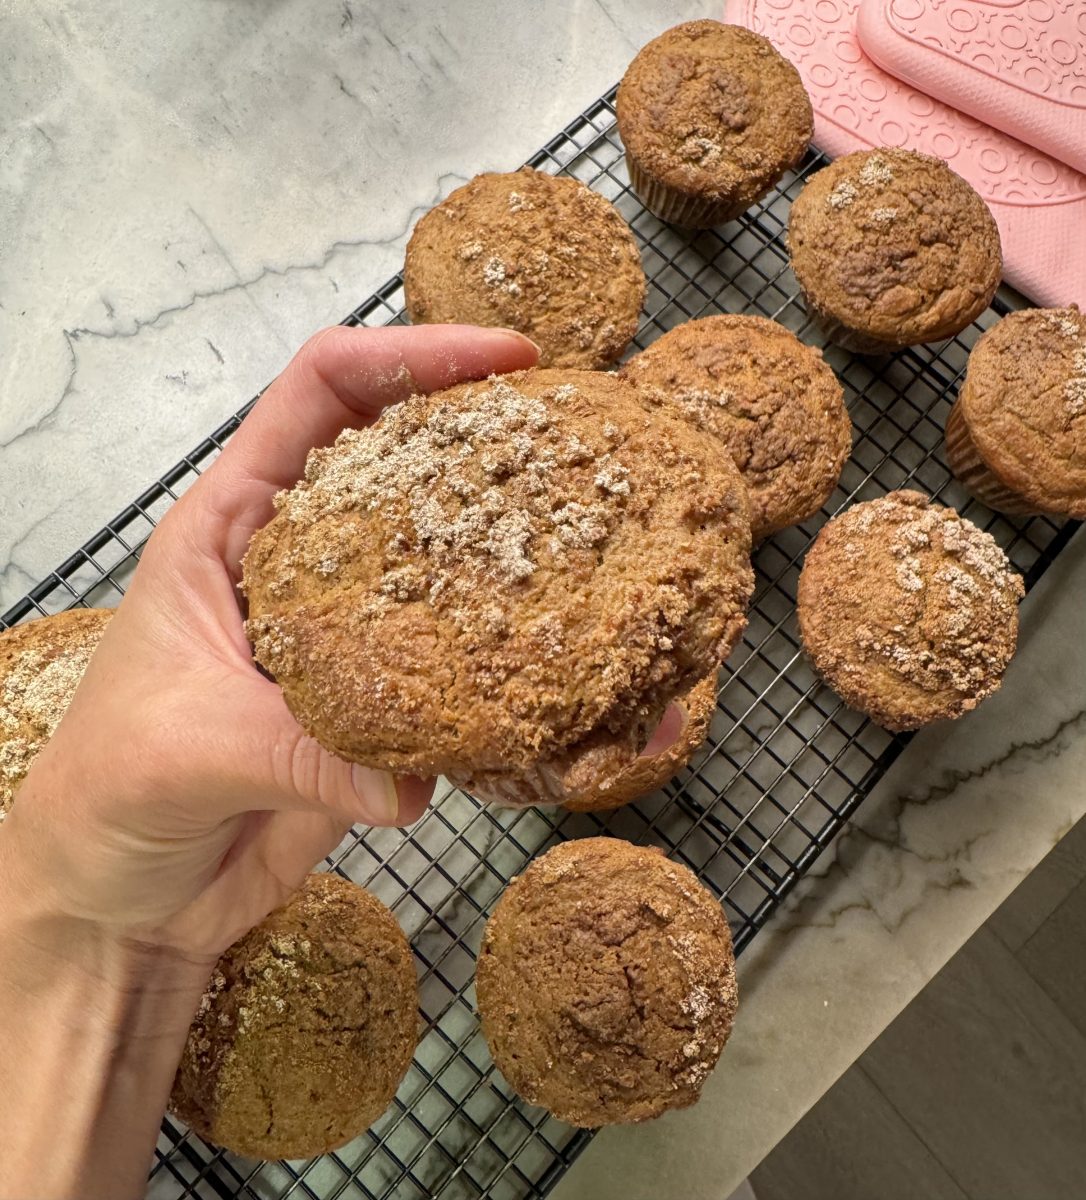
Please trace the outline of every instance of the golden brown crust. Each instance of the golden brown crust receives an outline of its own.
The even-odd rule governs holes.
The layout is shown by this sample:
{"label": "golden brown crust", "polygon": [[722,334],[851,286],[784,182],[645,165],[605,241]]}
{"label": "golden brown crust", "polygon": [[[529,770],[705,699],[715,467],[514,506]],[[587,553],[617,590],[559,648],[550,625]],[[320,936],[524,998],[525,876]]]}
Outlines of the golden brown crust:
{"label": "golden brown crust", "polygon": [[304,728],[341,757],[392,770],[454,775],[526,769],[601,728],[625,731],[642,710],[659,709],[717,666],[739,638],[752,585],[747,496],[734,466],[679,420],[647,410],[631,385],[603,373],[535,370],[452,389],[390,408],[372,428],[344,431],[334,447],[311,453],[305,482],[277,499],[278,516],[252,540],[243,571],[256,657],[282,685],[288,704]]}
{"label": "golden brown crust", "polygon": [[[1048,513],[1086,519],[1086,317],[1074,306],[1060,309],[1031,309],[1010,314],[981,336],[969,358],[966,377],[956,405],[978,465],[993,477],[994,481],[966,480],[985,500],[994,499],[996,508],[1012,509],[983,484],[990,481],[1013,494],[1013,511]],[[973,455],[950,455],[950,465],[960,477],[966,477]]]}
{"label": "golden brown crust", "polygon": [[720,315],[679,324],[627,363],[620,372],[655,404],[676,407],[694,427],[714,437],[728,449],[741,473],[751,499],[753,539],[757,541],[818,512],[833,491],[851,448],[852,429],[838,380],[817,349],[807,346],[777,322],[755,316]]}
{"label": "golden brown crust", "polygon": [[793,269],[811,310],[835,341],[862,352],[889,352],[910,345],[949,337],[973,321],[990,303],[1002,274],[1000,238],[993,216],[978,193],[940,159],[904,149],[882,148],[845,155],[811,177],[792,207],[788,237]]}
{"label": "golden brown crust", "polygon": [[368,1128],[387,1109],[410,1063],[417,1039],[417,982],[409,945],[389,909],[362,888],[332,874],[309,875],[299,892],[236,943],[219,960],[188,1037],[170,1097],[170,1109],[207,1140],[250,1158],[310,1158],[342,1145]]}
{"label": "golden brown crust", "polygon": [[616,361],[635,334],[647,284],[634,237],[612,204],[579,181],[524,168],[514,173],[478,175],[419,220],[408,244],[404,270],[405,305],[413,324],[452,322],[512,328],[532,338],[541,348],[540,365],[593,369]]}
{"label": "golden brown crust", "polygon": [[513,773],[479,773],[452,781],[480,800],[508,807],[526,807],[542,804],[561,804],[571,811],[610,811],[661,787],[686,765],[705,739],[716,707],[717,675],[715,671],[674,702],[685,710],[686,722],[674,743],[653,756],[641,753],[662,715],[658,712],[647,714],[621,733],[598,729],[554,758],[540,762],[532,770]]}
{"label": "golden brown crust", "polygon": [[52,735],[63,716],[111,616],[113,610],[77,608],[20,624],[0,633],[0,821],[10,811],[16,791],[36,757]]}
{"label": "golden brown crust", "polygon": [[477,968],[477,996],[483,1031],[496,1065],[518,1094],[573,1125],[585,1127],[642,1121],[695,1102],[731,1031],[738,1002],[730,934],[719,905],[686,867],[667,861],[659,851],[608,838],[592,838],[556,845],[508,886],[486,927]]}
{"label": "golden brown crust", "polygon": [[873,501],[857,504],[825,525],[808,554],[799,579],[797,613],[803,646],[816,670],[848,703],[888,730],[899,731],[962,715],[998,689],[1016,644],[1022,581],[994,540],[954,510],[935,505],[917,491],[898,491]]}
{"label": "golden brown crust", "polygon": [[734,218],[769,191],[788,168],[800,162],[813,132],[812,106],[796,69],[764,37],[744,28],[711,20],[696,20],[675,26],[644,46],[630,65],[619,88],[616,107],[618,126],[631,167],[672,194],[676,201],[689,197],[706,205],[689,224],[712,225]]}

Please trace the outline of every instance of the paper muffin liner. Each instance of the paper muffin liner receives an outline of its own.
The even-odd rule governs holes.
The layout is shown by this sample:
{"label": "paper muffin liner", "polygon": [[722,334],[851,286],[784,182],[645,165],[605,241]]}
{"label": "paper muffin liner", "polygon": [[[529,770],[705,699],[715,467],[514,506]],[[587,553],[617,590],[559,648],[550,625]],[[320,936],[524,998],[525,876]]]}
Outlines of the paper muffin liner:
{"label": "paper muffin liner", "polygon": [[492,776],[482,779],[465,776],[447,776],[450,782],[482,803],[512,809],[522,809],[537,806],[558,806],[568,797],[560,775],[542,763],[532,768],[528,768],[515,776]]}
{"label": "paper muffin liner", "polygon": [[955,477],[979,500],[994,510],[1013,515],[1034,515],[1041,511],[1019,494],[1004,485],[992,472],[982,458],[970,432],[960,395],[953,405],[945,426],[945,447],[948,464]]}
{"label": "paper muffin liner", "polygon": [[632,188],[646,208],[660,219],[670,224],[692,229],[704,229],[716,227],[736,218],[746,209],[747,205],[737,208],[732,204],[690,195],[667,186],[643,170],[627,151],[626,160]]}

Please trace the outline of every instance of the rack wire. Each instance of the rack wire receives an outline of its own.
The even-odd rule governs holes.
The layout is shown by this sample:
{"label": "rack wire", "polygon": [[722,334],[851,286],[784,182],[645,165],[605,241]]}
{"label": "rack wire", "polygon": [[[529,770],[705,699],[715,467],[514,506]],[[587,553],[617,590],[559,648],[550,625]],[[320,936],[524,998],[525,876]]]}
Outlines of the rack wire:
{"label": "rack wire", "polygon": [[[802,557],[824,519],[848,505],[908,484],[954,506],[994,535],[1032,585],[1074,533],[1076,524],[998,516],[971,499],[951,477],[941,452],[944,422],[975,338],[1009,307],[1001,299],[970,328],[941,346],[914,348],[887,359],[864,359],[830,347],[825,354],[844,386],[855,433],[854,449],[838,487],[820,516],[766,540],[755,553],[757,582],[746,635],[722,672],[716,712],[706,744],[688,768],[662,791],[608,815],[491,810],[443,783],[434,808],[410,830],[353,830],[325,865],[370,889],[392,908],[411,939],[420,974],[421,1041],[394,1105],[372,1129],[341,1150],[310,1162],[258,1163],[211,1147],[173,1118],[164,1120],[148,1187],[153,1200],[241,1197],[250,1200],[422,1200],[526,1200],[545,1196],[591,1138],[516,1099],[490,1062],[474,1010],[474,960],[485,920],[509,878],[556,840],[603,832],[660,846],[690,867],[722,900],[740,954],[861,803],[909,740],[875,728],[818,684],[800,651],[794,616],[795,587]],[[529,161],[537,169],[577,177],[611,199],[635,231],[650,284],[636,348],[682,321],[720,311],[754,313],[776,319],[816,346],[791,274],[784,240],[788,211],[806,176],[827,161],[814,152],[766,200],[720,231],[680,232],[653,218],[631,193],[615,124],[613,90],[587,109]],[[73,606],[116,604],[157,519],[215,458],[245,415],[249,404],[187,455],[0,619],[3,626]],[[343,324],[362,327],[405,322],[399,275],[348,315]]]}

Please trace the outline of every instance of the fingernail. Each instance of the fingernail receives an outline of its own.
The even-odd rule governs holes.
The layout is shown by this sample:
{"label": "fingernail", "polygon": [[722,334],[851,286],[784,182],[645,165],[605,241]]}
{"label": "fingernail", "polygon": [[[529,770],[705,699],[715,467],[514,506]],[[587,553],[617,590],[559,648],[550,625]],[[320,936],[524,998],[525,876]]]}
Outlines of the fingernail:
{"label": "fingernail", "polygon": [[508,338],[514,339],[521,344],[525,343],[532,347],[538,355],[542,354],[542,347],[532,339],[522,333],[512,329],[506,328],[502,328],[495,331]]}
{"label": "fingernail", "polygon": [[429,804],[433,796],[436,780],[430,777],[424,778],[412,775],[396,776],[396,784],[399,802],[399,818],[406,823],[413,822]]}
{"label": "fingernail", "polygon": [[390,772],[372,769],[355,764],[352,768],[352,784],[364,810],[363,817],[372,824],[383,825],[392,825],[396,823],[399,812],[399,800],[395,778]]}
{"label": "fingernail", "polygon": [[672,702],[667,708],[657,727],[639,756],[650,757],[664,752],[680,739],[689,721],[689,715],[685,707],[678,702]]}

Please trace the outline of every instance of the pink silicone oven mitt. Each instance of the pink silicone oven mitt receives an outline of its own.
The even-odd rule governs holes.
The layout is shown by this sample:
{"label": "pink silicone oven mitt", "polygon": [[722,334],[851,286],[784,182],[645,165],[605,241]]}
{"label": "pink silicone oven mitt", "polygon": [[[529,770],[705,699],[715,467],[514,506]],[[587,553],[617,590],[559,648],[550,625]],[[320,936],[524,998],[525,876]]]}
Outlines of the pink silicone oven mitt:
{"label": "pink silicone oven mitt", "polygon": [[877,65],[920,90],[1086,173],[1086,0],[861,0],[856,31],[864,51]]}
{"label": "pink silicone oven mitt", "polygon": [[815,144],[832,157],[874,145],[905,146],[939,156],[977,188],[991,208],[1001,232],[1006,280],[1041,305],[1063,305],[1074,301],[1086,310],[1086,176],[901,82],[879,68],[863,53],[856,35],[857,0],[729,0],[726,17],[765,35],[797,66],[815,108]]}

